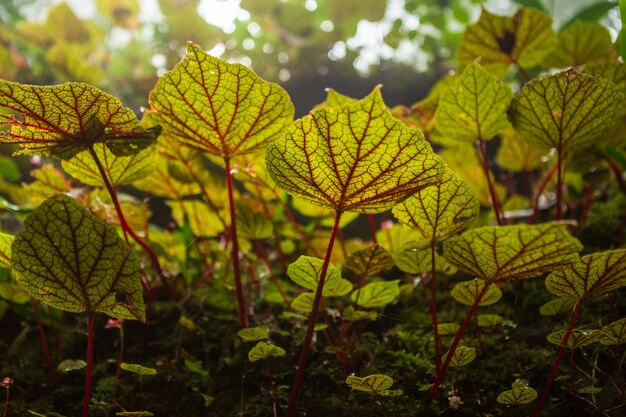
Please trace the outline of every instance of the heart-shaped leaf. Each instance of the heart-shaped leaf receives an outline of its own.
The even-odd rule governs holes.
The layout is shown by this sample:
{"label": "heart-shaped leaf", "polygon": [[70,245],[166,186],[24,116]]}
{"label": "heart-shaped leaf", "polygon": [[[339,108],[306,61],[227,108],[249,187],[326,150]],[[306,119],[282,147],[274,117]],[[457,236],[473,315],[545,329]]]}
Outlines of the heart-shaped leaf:
{"label": "heart-shaped leaf", "polygon": [[469,230],[457,237],[450,238],[444,242],[444,256],[448,262],[462,270],[467,272],[488,282],[510,279],[523,279],[530,278],[566,265],[579,259],[577,252],[582,250],[582,245],[566,231],[567,223],[555,223],[536,225],[488,226]]}
{"label": "heart-shaped leaf", "polygon": [[66,83],[55,86],[33,86],[0,80],[0,104],[22,115],[22,121],[9,117],[7,123],[12,127],[6,132],[0,132],[0,143],[19,144],[23,153],[32,154],[52,155],[62,159],[68,159],[98,143],[104,143],[114,155],[121,156],[134,154],[153,143],[158,135],[158,129],[148,130],[142,127],[131,109],[123,107],[120,100],[90,85],[79,83]]}
{"label": "heart-shaped leaf", "polygon": [[192,148],[226,158],[253,152],[264,147],[285,129],[293,121],[294,109],[287,93],[277,84],[264,81],[248,68],[240,64],[232,64],[209,55],[194,43],[188,41],[186,57],[171,71],[164,74],[150,94],[150,112],[156,123],[162,125],[164,136],[169,140],[173,140]]}
{"label": "heart-shaped leaf", "polygon": [[544,65],[548,67],[561,68],[572,66],[576,67],[585,64],[589,64],[603,60],[612,47],[612,41],[608,29],[597,22],[586,22],[578,20],[563,30],[558,36],[558,45],[546,58]]}
{"label": "heart-shaped leaf", "polygon": [[439,335],[443,336],[446,335],[454,335],[459,331],[460,327],[460,325],[456,323],[438,323],[437,327]]}
{"label": "heart-shaped leaf", "polygon": [[615,112],[624,97],[615,84],[602,78],[579,73],[573,68],[556,74],[536,78],[525,85],[512,101],[509,114],[514,127],[524,138],[534,145],[547,148],[556,148],[564,151],[573,152],[596,145],[613,125]]}
{"label": "heart-shaped leaf", "polygon": [[157,375],[157,369],[147,367],[137,364],[121,363],[120,368],[129,372],[142,376],[153,375]]}
{"label": "heart-shaped leaf", "polygon": [[383,271],[393,268],[394,264],[393,256],[380,245],[374,245],[364,249],[352,253],[345,262],[345,267],[353,272],[358,276],[373,276]]}
{"label": "heart-shaped leaf", "polygon": [[[288,266],[287,273],[291,280],[302,287],[316,291],[319,282],[323,264],[323,260],[307,256],[300,256],[297,260]],[[340,284],[341,276],[341,270],[329,264],[324,283],[324,289],[330,289]]]}
{"label": "heart-shaped leaf", "polygon": [[[461,282],[455,285],[451,292],[452,297],[458,302],[464,305],[471,306],[474,304],[485,284],[485,281],[480,279],[475,279],[473,280]],[[502,296],[501,290],[495,285],[490,285],[477,306],[484,306],[491,305],[499,301]]]}
{"label": "heart-shaped leaf", "polygon": [[600,343],[604,345],[618,345],[626,343],[626,318],[622,318],[609,324],[601,328],[601,334]]}
{"label": "heart-shaped leaf", "polygon": [[73,312],[102,312],[116,318],[146,320],[141,288],[139,263],[133,251],[122,241],[113,227],[93,216],[73,199],[64,195],[58,195],[42,203],[24,222],[25,230],[16,236],[12,248],[11,264],[14,277],[32,297],[61,310]]}
{"label": "heart-shaped leaf", "polygon": [[[601,339],[602,335],[601,331],[596,329],[590,330],[584,330],[574,329],[571,333],[568,339],[566,348],[574,349],[586,346],[599,341]],[[564,330],[553,332],[547,336],[547,341],[561,347],[565,332]]]}
{"label": "heart-shaped leaf", "polygon": [[238,232],[241,237],[252,240],[266,239],[272,236],[273,234],[274,227],[271,221],[266,218],[263,214],[254,212],[248,205],[241,203],[236,203],[236,211]]}
{"label": "heart-shaped leaf", "polygon": [[14,236],[4,233],[0,232],[0,267],[5,268],[10,268],[11,252],[11,248],[14,238]]}
{"label": "heart-shaped leaf", "polygon": [[325,285],[323,289],[322,295],[326,297],[340,297],[349,293],[353,288],[353,284],[349,281],[345,279],[341,278],[337,283],[333,283],[330,287]]}
{"label": "heart-shaped leaf", "polygon": [[263,341],[259,341],[248,353],[248,358],[250,362],[255,362],[261,360],[267,359],[271,357],[280,357],[286,354],[285,350],[279,347],[269,343]]}
{"label": "heart-shaped leaf", "polygon": [[560,297],[565,297],[582,299],[609,292],[626,284],[626,249],[595,253],[582,257],[579,262],[573,263],[558,271],[551,273],[546,279],[545,285],[549,292]]}
{"label": "heart-shaped leaf", "polygon": [[353,104],[337,108],[320,108],[297,120],[278,141],[269,146],[266,158],[267,167],[276,184],[290,193],[316,204],[328,207],[337,212],[352,211],[374,213],[389,209],[408,194],[439,181],[444,169],[444,164],[434,153],[420,132],[406,127],[391,115],[383,103],[380,92],[377,87],[368,97]]}
{"label": "heart-shaped leaf", "polygon": [[351,294],[351,299],[356,302],[360,306],[366,308],[383,307],[397,298],[400,293],[399,284],[399,280],[394,280],[392,281],[381,281],[370,283]]}
{"label": "heart-shaped leaf", "polygon": [[0,298],[16,304],[23,304],[31,300],[30,295],[23,291],[19,285],[14,282],[4,282],[0,284]]}
{"label": "heart-shaped leaf", "polygon": [[503,321],[502,316],[495,314],[479,314],[476,318],[478,327],[492,327],[500,325]]}
{"label": "heart-shaped leaf", "polygon": [[498,149],[496,158],[500,167],[513,172],[531,171],[545,166],[548,159],[549,150],[530,145],[519,133],[512,129],[508,129],[501,133],[501,142]]}
{"label": "heart-shaped leaf", "polygon": [[[394,253],[394,259],[397,267],[404,272],[411,274],[417,274],[432,271],[432,254],[430,245],[425,247],[418,245],[407,244]],[[450,264],[442,257],[436,253],[434,254],[435,266],[435,270],[448,275],[453,274],[458,270]]]}
{"label": "heart-shaped leaf", "polygon": [[552,316],[560,314],[565,312],[572,311],[577,301],[576,299],[572,298],[562,298],[560,297],[549,301],[540,307],[540,314],[544,316]]}
{"label": "heart-shaped leaf", "polygon": [[314,297],[314,293],[310,292],[305,292],[300,294],[293,299],[291,303],[291,307],[296,310],[301,312],[310,313],[313,308]]}
{"label": "heart-shaped leaf", "polygon": [[39,168],[31,171],[30,175],[35,178],[35,181],[27,185],[26,188],[36,204],[39,204],[47,198],[58,194],[70,192],[71,186],[69,182],[63,174],[53,164],[46,164]]}
{"label": "heart-shaped leaf", "polygon": [[[467,365],[473,361],[476,357],[476,348],[459,345],[455,350],[449,363],[449,365],[457,369]],[[448,353],[443,355],[442,362],[444,362]]]}
{"label": "heart-shaped leaf", "polygon": [[394,381],[393,378],[383,374],[374,374],[364,377],[358,377],[354,375],[347,376],[346,383],[351,389],[360,391],[367,392],[373,395],[380,395],[380,391],[388,390],[392,386]]}
{"label": "heart-shaped leaf", "polygon": [[242,329],[237,332],[237,336],[241,338],[242,340],[247,342],[252,341],[258,341],[270,338],[269,337],[269,328],[262,326],[257,327],[251,327]]}
{"label": "heart-shaped leaf", "polygon": [[446,169],[440,183],[420,190],[407,199],[401,202],[391,210],[400,223],[417,230],[429,241],[441,241],[451,235],[458,233],[472,220],[478,216],[480,206],[478,200],[465,182],[450,169]]}
{"label": "heart-shaped leaf", "polygon": [[355,310],[354,306],[348,306],[343,310],[342,315],[343,320],[347,321],[368,320],[375,321],[379,315],[375,311]]}
{"label": "heart-shaped leaf", "polygon": [[489,140],[508,127],[507,109],[513,96],[511,88],[506,84],[497,80],[483,69],[477,62],[468,65],[454,83],[442,93],[435,115],[435,120],[438,130],[444,135],[452,139],[474,142],[478,140]]}
{"label": "heart-shaped leaf", "polygon": [[537,398],[538,394],[536,390],[530,387],[516,387],[509,390],[504,391],[498,395],[497,400],[498,403],[512,406],[516,406],[528,404],[535,400]]}
{"label": "heart-shaped leaf", "polygon": [[520,8],[513,17],[493,15],[483,8],[479,21],[475,24],[467,27],[462,38],[457,54],[457,61],[461,69],[470,64],[480,57],[480,63],[487,70],[498,77],[504,76],[511,65],[515,63],[526,69],[541,64],[545,56],[552,51],[558,38],[552,28],[552,18],[532,8]]}

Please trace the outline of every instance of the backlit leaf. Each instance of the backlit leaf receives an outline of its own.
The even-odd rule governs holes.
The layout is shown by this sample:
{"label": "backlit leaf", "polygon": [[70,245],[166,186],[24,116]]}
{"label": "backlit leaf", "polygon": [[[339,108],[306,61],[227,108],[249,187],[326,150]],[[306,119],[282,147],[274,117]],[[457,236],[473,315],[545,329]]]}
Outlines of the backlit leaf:
{"label": "backlit leaf", "polygon": [[66,359],[68,360],[64,360],[57,365],[57,371],[64,373],[85,369],[87,365],[85,361],[80,359],[76,360],[70,359]]}
{"label": "backlit leaf", "polygon": [[556,74],[540,77],[527,83],[512,101],[509,114],[514,127],[529,143],[540,147],[555,148],[573,152],[596,144],[613,125],[615,112],[623,98],[617,87],[611,82],[602,78],[578,73],[574,68]]}
{"label": "backlit leaf", "polygon": [[[432,271],[432,255],[430,246],[405,244],[400,250],[394,252],[394,259],[397,267],[404,272],[411,274],[417,274]],[[442,257],[435,252],[435,270],[448,275],[454,274],[458,269],[451,265]]]}
{"label": "backlit leaf", "polygon": [[376,233],[376,241],[388,251],[392,253],[403,247],[404,245],[413,243],[422,239],[421,233],[415,229],[407,229],[407,227],[400,224],[394,223],[390,225],[386,222]]}
{"label": "backlit leaf", "polygon": [[320,108],[295,122],[281,139],[269,146],[266,158],[267,167],[276,184],[291,193],[316,204],[328,207],[338,212],[351,211],[374,213],[389,209],[408,194],[439,181],[445,165],[434,153],[419,131],[407,128],[389,113],[377,88],[368,97],[353,104],[339,108]]}
{"label": "backlit leaf", "polygon": [[157,135],[155,130],[147,130],[142,127],[131,109],[123,107],[120,100],[92,86],[79,83],[66,83],[55,86],[33,86],[0,80],[0,104],[22,115],[22,121],[10,117],[8,121],[12,128],[7,132],[0,132],[0,143],[19,144],[25,154],[52,155],[62,159],[69,159],[84,150],[98,143],[104,143],[114,155],[121,156],[134,154],[153,143]]}
{"label": "backlit leaf", "polygon": [[528,404],[535,400],[538,395],[535,389],[528,387],[516,387],[509,390],[504,391],[498,395],[497,400],[498,403],[513,406]]}
{"label": "backlit leaf", "polygon": [[590,22],[576,21],[571,25],[564,29],[558,36],[558,44],[550,54],[546,58],[544,66],[556,68],[563,68],[571,66],[579,66],[583,64],[590,64],[602,60],[612,46],[611,36],[608,30],[598,22]]}
{"label": "backlit leaf", "polygon": [[430,186],[420,190],[394,207],[391,211],[400,223],[417,230],[422,234],[424,239],[431,241],[441,241],[451,235],[458,233],[472,220],[478,216],[479,210],[479,203],[472,191],[464,181],[450,169],[446,169],[440,184]]}
{"label": "backlit leaf", "polygon": [[242,203],[236,203],[236,210],[238,234],[243,238],[254,240],[266,239],[273,236],[274,227],[271,221],[266,218],[263,214],[254,212],[249,206]]}
{"label": "backlit leaf", "polygon": [[435,115],[435,120],[438,130],[444,135],[453,139],[471,142],[478,140],[489,140],[509,126],[509,122],[506,113],[513,94],[511,88],[506,84],[497,80],[476,63],[472,63],[466,67],[462,73],[451,86],[442,93]]}
{"label": "backlit leaf", "polygon": [[292,122],[294,109],[287,93],[277,84],[264,81],[248,68],[240,64],[231,64],[209,55],[194,43],[188,42],[186,56],[174,69],[164,74],[150,94],[151,112],[155,116],[156,122],[163,126],[163,135],[169,140],[173,140],[192,148],[205,152],[227,158],[252,152],[264,147]]}
{"label": "backlit leaf", "polygon": [[349,293],[354,288],[351,282],[345,279],[341,278],[338,282],[330,286],[325,285],[323,291],[323,296],[328,297],[340,297]]}
{"label": "backlit leaf", "polygon": [[576,299],[570,298],[562,298],[560,297],[549,301],[540,307],[539,311],[541,315],[546,316],[552,316],[560,314],[565,312],[572,311],[576,303]]}
{"label": "backlit leaf", "polygon": [[11,252],[11,246],[13,242],[14,238],[12,235],[0,232],[0,267],[5,268],[10,268]]}
{"label": "backlit leaf", "polygon": [[241,329],[237,332],[237,336],[241,338],[242,340],[247,342],[264,340],[269,338],[269,328],[262,326],[252,327]]}
{"label": "backlit leaf", "polygon": [[438,328],[438,332],[441,336],[446,335],[455,335],[458,331],[460,329],[460,325],[456,323],[438,323],[437,328]]}
{"label": "backlit leaf", "polygon": [[[183,224],[185,213],[189,220],[192,233],[196,236],[213,237],[218,235],[224,231],[224,228],[219,215],[207,207],[207,204],[199,200],[183,200],[181,201],[167,201],[166,204],[172,209],[172,216],[180,226]],[[223,220],[228,217],[222,216]]]}
{"label": "backlit leaf", "polygon": [[35,181],[25,186],[25,188],[33,198],[34,203],[39,204],[49,197],[62,193],[66,193],[71,190],[71,186],[69,182],[61,172],[52,164],[45,164],[39,168],[31,171],[30,175],[35,178]]}
{"label": "backlit leaf", "polygon": [[0,284],[0,298],[11,302],[17,304],[23,304],[31,300],[31,296],[21,289],[21,287],[14,282],[4,282]]}
{"label": "backlit leaf", "polygon": [[374,245],[365,249],[354,252],[348,258],[345,263],[345,267],[359,276],[373,276],[383,271],[391,269],[394,265],[394,261],[390,253],[384,249],[381,245]]}
{"label": "backlit leaf", "polygon": [[73,312],[103,312],[115,318],[146,320],[143,305],[139,263],[134,253],[121,239],[113,227],[93,216],[69,196],[59,195],[41,204],[24,222],[25,230],[16,236],[12,248],[12,271],[16,279],[30,295],[58,309]]}
{"label": "backlit leaf", "polygon": [[564,268],[550,274],[546,279],[545,284],[548,291],[560,297],[568,297],[582,299],[605,293],[626,285],[626,249],[594,253],[583,257],[578,262],[568,265]]}
{"label": "backlit leaf", "polygon": [[394,280],[392,281],[381,281],[370,283],[351,294],[351,299],[356,302],[360,306],[366,308],[383,307],[397,298],[400,293],[399,284],[399,280]]}
{"label": "backlit leaf", "polygon": [[618,87],[622,94],[623,98],[622,104],[616,109],[616,115],[622,115],[626,114],[626,106],[623,104],[626,97],[626,64],[618,62],[611,62],[600,64],[585,66],[583,72],[596,76],[599,76],[614,83]]}
{"label": "backlit leaf", "polygon": [[545,165],[548,159],[548,150],[540,147],[532,146],[520,135],[512,129],[508,129],[501,133],[501,142],[497,152],[497,160],[500,167],[513,172],[531,171],[540,168]]}
{"label": "backlit leaf", "polygon": [[[132,155],[124,155],[117,156],[110,151],[103,142],[93,145],[93,148],[106,173],[109,180],[115,186],[127,184],[140,179],[148,175],[154,168],[155,150],[153,146],[149,146],[142,150]],[[89,151],[82,151],[70,159],[62,162],[62,167],[68,174],[86,184],[94,186],[104,186],[104,182],[96,164]]]}
{"label": "backlit leaf", "polygon": [[[570,335],[566,347],[570,349],[574,349],[586,346],[599,341],[602,336],[601,330],[584,330],[574,329]],[[546,337],[548,341],[558,346],[561,346],[565,330],[553,332]]]}
{"label": "backlit leaf", "polygon": [[[289,265],[287,271],[288,276],[297,284],[312,291],[317,289],[324,260],[307,256],[300,256],[297,260]],[[324,289],[329,289],[338,285],[341,278],[341,270],[329,264],[324,283]]]}
{"label": "backlit leaf", "polygon": [[501,316],[494,314],[481,314],[477,315],[477,323],[478,327],[490,327],[497,326],[503,322],[503,318]]}
{"label": "backlit leaf", "polygon": [[346,321],[368,320],[375,321],[379,315],[375,311],[355,310],[354,306],[348,306],[343,310],[342,314],[342,318]]}
{"label": "backlit leaf", "polygon": [[324,102],[320,103],[316,108],[326,107],[331,108],[336,108],[356,103],[358,100],[348,96],[342,94],[331,88],[326,88],[326,92],[327,96]]}
{"label": "backlit leaf", "polygon": [[[334,221],[335,214],[334,214],[333,210],[326,207],[317,205],[300,198],[294,197],[292,200],[293,207],[296,211],[305,216],[319,219],[319,224],[322,226],[332,228]],[[339,228],[342,229],[359,217],[359,213],[344,213],[340,219]]]}
{"label": "backlit leaf", "polygon": [[545,56],[552,51],[557,41],[557,37],[552,28],[552,19],[538,10],[522,8],[512,17],[493,15],[483,8],[479,21],[475,24],[467,27],[465,31],[457,52],[457,61],[461,69],[470,64],[480,57],[480,63],[488,71],[498,77],[504,76],[511,65],[516,61],[522,68],[528,68],[541,64]]}
{"label": "backlit leaf", "polygon": [[378,395],[382,391],[391,388],[394,382],[393,378],[383,374],[374,374],[364,377],[358,377],[354,375],[347,376],[346,383],[351,389],[361,391],[367,392],[373,395]]}
{"label": "backlit leaf", "polygon": [[147,367],[137,364],[121,363],[120,368],[129,372],[134,373],[141,376],[151,375],[155,375],[157,374],[157,370],[156,369]]}
{"label": "backlit leaf", "polygon": [[577,252],[583,249],[579,241],[569,235],[566,222],[536,225],[488,226],[469,230],[459,236],[444,241],[444,256],[448,262],[462,270],[467,272],[488,282],[510,279],[522,279],[531,278],[552,270],[562,267],[579,259]]}
{"label": "backlit leaf", "polygon": [[626,318],[622,318],[609,324],[601,328],[601,334],[600,343],[604,345],[618,345],[626,343]]}
{"label": "backlit leaf", "polygon": [[[451,292],[452,297],[458,302],[464,305],[472,306],[480,293],[485,284],[485,281],[480,279],[475,279],[473,280],[461,282],[455,285]],[[484,306],[491,305],[499,301],[502,296],[501,290],[495,285],[490,285],[480,302],[477,306]]]}
{"label": "backlit leaf", "polygon": [[248,358],[250,362],[254,362],[272,357],[280,357],[286,354],[285,350],[279,347],[269,343],[263,341],[259,341],[248,353]]}
{"label": "backlit leaf", "polygon": [[[476,348],[470,347],[460,345],[455,350],[449,364],[453,367],[458,369],[459,368],[467,365],[473,361],[476,357]],[[448,352],[442,356],[442,363],[447,358]]]}
{"label": "backlit leaf", "polygon": [[306,292],[300,294],[293,299],[291,303],[291,307],[296,310],[301,312],[310,313],[313,308],[314,297],[314,293],[310,292]]}

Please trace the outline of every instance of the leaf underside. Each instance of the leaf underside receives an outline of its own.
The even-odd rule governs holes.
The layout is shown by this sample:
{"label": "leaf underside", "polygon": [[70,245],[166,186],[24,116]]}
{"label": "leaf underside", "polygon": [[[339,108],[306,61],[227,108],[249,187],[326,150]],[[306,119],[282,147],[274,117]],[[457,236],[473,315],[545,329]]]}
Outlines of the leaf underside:
{"label": "leaf underside", "polygon": [[371,247],[352,253],[345,262],[345,267],[359,276],[373,276],[383,271],[391,269],[394,265],[394,261],[390,253],[380,245],[373,245]]}
{"label": "leaf underside", "polygon": [[16,279],[30,295],[56,308],[71,312],[103,312],[114,318],[146,320],[140,282],[140,272],[138,260],[130,248],[122,241],[113,227],[93,216],[73,199],[64,195],[58,195],[42,203],[24,222],[25,230],[16,236],[12,248],[12,270]]}

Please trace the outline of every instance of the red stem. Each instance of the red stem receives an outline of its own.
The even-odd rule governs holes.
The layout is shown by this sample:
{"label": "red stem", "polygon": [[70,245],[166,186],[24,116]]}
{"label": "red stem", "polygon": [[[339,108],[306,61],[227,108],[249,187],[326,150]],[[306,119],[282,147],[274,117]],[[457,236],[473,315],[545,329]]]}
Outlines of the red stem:
{"label": "red stem", "polygon": [[559,164],[555,164],[547,173],[542,180],[537,191],[537,193],[534,199],[533,212],[532,216],[529,220],[529,224],[534,224],[539,210],[539,200],[545,188],[557,169]]}
{"label": "red stem", "polygon": [[371,234],[372,243],[377,244],[377,240],[376,235],[377,227],[375,222],[375,218],[373,214],[367,214],[367,217]]}
{"label": "red stem", "polygon": [[476,298],[467,315],[456,334],[453,342],[440,369],[437,373],[432,387],[428,397],[424,403],[425,407],[427,408],[438,393],[440,387],[455,351],[459,344],[462,337],[468,326],[482,299],[486,293],[491,283],[486,282]]}
{"label": "red stem", "polygon": [[612,171],[618,183],[619,187],[622,192],[626,192],[626,182],[624,179],[622,172],[616,163],[611,159],[607,156],[604,156],[603,159],[608,165],[609,167]]}
{"label": "red stem", "polygon": [[499,200],[496,193],[494,186],[491,180],[491,170],[490,172],[484,141],[480,137],[478,141],[478,146],[480,153],[482,161],[482,165],[485,176],[486,177],[489,190],[490,198],[490,202],[498,225],[503,225],[503,219]]}
{"label": "red stem", "polygon": [[558,352],[554,362],[549,376],[543,391],[539,400],[530,417],[537,417],[540,413],[544,403],[549,393],[551,385],[555,377],[559,367],[559,365],[564,353],[569,339],[582,309],[583,301],[579,300],[575,308],[563,338]]}
{"label": "red stem", "polygon": [[436,248],[436,243],[433,239],[431,242],[431,280],[430,284],[431,296],[431,315],[434,337],[435,362],[437,371],[440,369],[441,361],[440,354],[441,356],[441,345],[440,336],[438,330],[438,318],[436,284],[436,266],[435,262]]}
{"label": "red stem", "polygon": [[335,218],[334,224],[331,233],[318,284],[316,291],[312,310],[310,315],[306,333],[299,360],[287,411],[287,417],[294,417],[299,396],[305,372],[309,352],[321,302],[322,296],[322,292],[327,272],[334,243],[339,227],[339,223],[341,216],[341,212],[337,212]]}
{"label": "red stem", "polygon": [[116,211],[117,216],[123,231],[129,234],[138,245],[141,246],[150,259],[152,266],[157,277],[160,280],[172,299],[176,301],[177,297],[174,291],[166,280],[157,258],[156,254],[132,229],[128,224],[126,220],[118,200],[116,191],[109,180],[105,170],[94,149],[91,146],[86,149],[88,149],[96,165],[103,180]]}
{"label": "red stem", "polygon": [[38,326],[39,333],[44,356],[46,360],[48,368],[53,384],[56,385],[57,381],[55,369],[52,361],[43,325],[38,304],[35,298],[31,297],[30,301],[33,308]]}
{"label": "red stem", "polygon": [[236,294],[239,314],[242,327],[248,327],[249,325],[248,318],[246,312],[245,302],[241,278],[239,258],[239,249],[236,225],[236,212],[234,200],[233,182],[229,158],[224,158],[228,191],[229,204],[231,221],[231,232],[232,250],[233,268],[236,290]]}
{"label": "red stem", "polygon": [[83,401],[82,417],[89,417],[89,409],[91,386],[91,378],[93,359],[93,312],[88,312],[88,332],[87,355],[87,360]]}
{"label": "red stem", "polygon": [[560,220],[562,215],[562,205],[561,207],[562,199],[562,152],[559,146],[557,150],[557,194],[556,199],[557,197],[556,204],[556,220]]}

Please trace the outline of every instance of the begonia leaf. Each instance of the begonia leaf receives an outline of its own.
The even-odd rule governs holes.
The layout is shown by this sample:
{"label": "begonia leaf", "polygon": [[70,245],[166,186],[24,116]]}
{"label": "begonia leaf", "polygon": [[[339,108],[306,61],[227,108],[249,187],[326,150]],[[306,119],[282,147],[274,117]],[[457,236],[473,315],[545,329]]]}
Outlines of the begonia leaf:
{"label": "begonia leaf", "polygon": [[241,329],[237,332],[237,336],[241,338],[245,342],[252,341],[252,342],[267,339],[269,338],[269,329],[264,326],[260,326],[256,327],[252,327]]}
{"label": "begonia leaf", "polygon": [[383,271],[393,268],[394,264],[393,256],[380,245],[374,245],[364,249],[352,253],[345,262],[345,267],[359,276],[372,276],[378,274]]}
{"label": "begonia leaf", "polygon": [[394,280],[392,281],[379,281],[370,283],[359,289],[351,294],[351,299],[356,302],[359,306],[366,308],[383,307],[396,299],[400,295],[399,280]]}
{"label": "begonia leaf", "polygon": [[129,372],[136,374],[140,376],[155,375],[157,374],[157,370],[153,368],[147,367],[138,364],[120,363],[120,368]]}
{"label": "begonia leaf", "polygon": [[353,284],[349,281],[345,279],[341,278],[338,282],[334,284],[329,287],[325,285],[323,289],[322,295],[326,297],[340,297],[345,295],[349,293],[353,288]]}
{"label": "begonia leaf", "polygon": [[243,238],[253,240],[266,239],[272,236],[273,234],[274,227],[271,221],[266,218],[263,214],[254,212],[249,206],[242,203],[236,203],[236,210],[238,233]]}
{"label": "begonia leaf", "polygon": [[[324,260],[307,256],[300,256],[297,260],[288,266],[287,273],[292,281],[303,287],[314,291],[317,289]],[[329,264],[324,283],[324,289],[329,289],[338,285],[341,278],[341,270]]]}
{"label": "begonia leaf", "polygon": [[392,386],[394,381],[393,378],[383,374],[374,374],[364,377],[358,377],[354,375],[347,376],[346,383],[353,390],[363,391],[375,395],[380,395],[380,391],[388,390]]}
{"label": "begonia leaf", "polygon": [[379,315],[375,311],[357,310],[352,306],[348,306],[343,310],[342,314],[342,318],[347,321],[351,321],[366,320],[375,321]]}
{"label": "begonia leaf", "polygon": [[14,238],[14,236],[6,233],[0,232],[0,268],[10,268],[11,264],[10,265],[11,255],[11,248]]}
{"label": "begonia leaf", "polygon": [[548,291],[560,297],[565,297],[582,299],[609,292],[626,284],[626,249],[594,253],[583,257],[577,262],[568,265],[562,269],[551,273],[546,279],[545,284]]}
{"label": "begonia leaf", "polygon": [[513,172],[531,171],[543,167],[549,159],[548,157],[549,151],[547,149],[530,145],[521,135],[512,129],[507,129],[501,133],[501,142],[497,152],[496,159],[500,167]]}
{"label": "begonia leaf", "polygon": [[457,52],[457,62],[462,69],[480,57],[480,63],[488,71],[498,77],[504,76],[511,65],[516,62],[523,68],[529,68],[541,64],[545,56],[552,51],[557,41],[557,36],[552,27],[552,19],[538,10],[527,8],[520,8],[513,17],[494,15],[483,9],[478,22],[466,28]]}
{"label": "begonia leaf", "polygon": [[304,292],[295,297],[292,301],[290,305],[293,309],[301,312],[310,313],[313,308],[314,297],[314,293],[310,292]]}
{"label": "begonia leaf", "polygon": [[478,216],[480,207],[477,199],[472,191],[464,181],[450,169],[446,169],[442,178],[441,183],[427,187],[417,192],[394,207],[392,212],[399,222],[420,232],[427,241],[441,241],[451,235],[458,233],[472,220]]}
{"label": "begonia leaf", "polygon": [[0,298],[11,302],[17,304],[23,304],[31,300],[31,296],[21,289],[21,287],[14,282],[4,282],[0,284]]}
{"label": "begonia leaf", "polygon": [[456,323],[438,323],[437,327],[439,335],[443,336],[444,335],[455,335],[458,331],[460,329],[460,325]]}
{"label": "begonia leaf", "polygon": [[31,196],[34,204],[39,204],[47,198],[57,194],[70,192],[71,186],[69,182],[60,170],[51,164],[46,164],[38,168],[31,171],[30,175],[35,178],[35,181],[25,186],[25,188]]}
{"label": "begonia leaf", "polygon": [[[451,367],[457,368],[457,369],[467,365],[473,361],[476,357],[476,348],[459,345],[454,351],[451,359],[449,363]],[[446,357],[449,352],[443,355],[442,362],[445,361]]]}
{"label": "begonia leaf", "polygon": [[537,398],[538,394],[536,390],[530,387],[515,387],[513,388],[502,392],[498,395],[497,400],[498,403],[513,406],[517,406],[531,403],[533,401]]}
{"label": "begonia leaf", "polygon": [[[432,256],[431,247],[429,246],[406,244],[393,254],[395,263],[398,268],[404,272],[411,274],[417,274],[432,271]],[[443,257],[436,253],[434,254],[435,264],[435,270],[448,275],[454,274],[457,270],[454,266],[450,265]]]}
{"label": "begonia leaf", "polygon": [[[596,329],[586,330],[574,329],[569,336],[566,347],[570,349],[575,349],[586,346],[599,341],[601,339],[602,335],[601,331]],[[547,337],[547,341],[561,347],[565,331],[563,330],[550,333]]]}
{"label": "begonia leaf", "polygon": [[477,63],[468,65],[454,83],[442,93],[435,115],[435,120],[438,130],[445,136],[453,139],[471,142],[478,140],[489,140],[509,126],[507,115],[507,110],[513,95],[511,88],[506,84],[497,80]]}
{"label": "begonia leaf", "polygon": [[269,146],[266,158],[267,167],[276,184],[288,192],[316,204],[330,208],[337,212],[352,211],[370,213],[380,212],[390,208],[409,194],[439,181],[444,169],[444,164],[434,153],[420,132],[406,127],[391,115],[383,103],[380,92],[377,87],[368,97],[353,104],[337,108],[320,108],[297,120],[278,141]]}
{"label": "begonia leaf", "polygon": [[558,44],[550,54],[546,56],[546,60],[543,66],[557,68],[563,68],[571,66],[577,67],[583,64],[591,64],[602,60],[612,47],[612,41],[608,29],[597,22],[586,22],[578,20],[563,30],[558,36]]}
{"label": "begonia leaf", "polygon": [[[474,304],[485,284],[485,281],[481,279],[473,279],[473,280],[461,282],[455,285],[451,292],[452,297],[458,302],[464,305],[471,306]],[[477,306],[486,306],[491,305],[499,301],[502,296],[501,290],[495,285],[490,285]]]}
{"label": "begonia leaf", "polygon": [[626,318],[622,318],[611,323],[601,328],[601,334],[600,343],[604,345],[618,345],[626,343]]}
{"label": "begonia leaf", "polygon": [[13,244],[11,261],[13,274],[24,290],[33,297],[56,308],[71,312],[103,312],[114,318],[146,320],[141,288],[139,263],[133,251],[123,241],[112,226],[94,217],[73,199],[64,195],[58,195],[42,203],[24,222],[25,230],[16,236]]}
{"label": "begonia leaf", "polygon": [[487,282],[492,282],[500,280],[524,279],[534,277],[546,272],[562,267],[579,259],[578,252],[583,249],[581,243],[570,235],[566,230],[567,222],[555,222],[538,225],[488,226],[469,230],[459,236],[450,238],[443,243],[444,256],[448,262],[462,270]]}
{"label": "begonia leaf", "polygon": [[[209,208],[205,202],[198,200],[183,200],[181,201],[167,201],[166,204],[171,208],[173,217],[179,225],[183,225],[185,214],[189,220],[192,233],[196,236],[213,237],[218,235],[224,231],[224,227],[219,215]],[[227,219],[227,216],[221,216],[222,219]]]}
{"label": "begonia leaf", "polygon": [[622,94],[622,103],[616,110],[616,114],[620,116],[626,114],[626,107],[623,103],[626,98],[626,64],[622,62],[611,62],[607,63],[590,65],[585,65],[583,72],[589,74],[596,76],[599,76],[614,83],[618,87]]}
{"label": "begonia leaf", "polygon": [[476,318],[478,327],[493,327],[501,324],[504,320],[502,316],[495,314],[478,314]]}
{"label": "begonia leaf", "polygon": [[132,155],[154,143],[159,129],[145,129],[139,122],[131,109],[123,107],[120,100],[90,85],[79,83],[66,83],[55,86],[33,86],[0,80],[0,105],[8,108],[20,114],[22,120],[11,117],[6,122],[12,127],[6,132],[0,132],[0,143],[17,144],[25,154],[51,155],[66,160],[99,143],[104,143],[113,154],[119,156]]}
{"label": "begonia leaf", "polygon": [[588,147],[596,145],[613,125],[616,110],[622,102],[623,96],[615,84],[602,78],[580,73],[571,68],[562,72],[537,78],[527,83],[511,102],[509,113],[514,128],[532,145],[548,148],[555,148],[569,152],[575,152]]}
{"label": "begonia leaf", "polygon": [[248,358],[250,362],[254,362],[272,357],[280,357],[286,354],[285,350],[280,347],[274,345],[263,341],[259,341],[248,353]]}
{"label": "begonia leaf", "polygon": [[326,91],[327,96],[325,101],[316,106],[316,108],[327,107],[332,108],[336,108],[356,103],[358,100],[348,96],[342,94],[331,88],[327,88]]}
{"label": "begonia leaf", "polygon": [[539,311],[541,315],[546,316],[554,316],[565,312],[572,311],[576,303],[576,299],[570,298],[564,298],[561,297],[554,299],[547,302],[541,306]]}
{"label": "begonia leaf", "polygon": [[177,64],[174,69],[164,74],[150,94],[150,112],[157,123],[163,126],[163,137],[201,151],[226,158],[248,153],[263,148],[286,128],[293,120],[294,108],[286,92],[278,85],[263,80],[248,68],[240,64],[232,64],[209,55],[193,42],[187,42],[187,53],[182,61]]}

